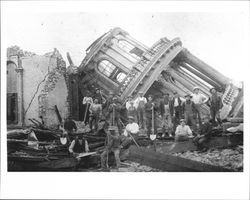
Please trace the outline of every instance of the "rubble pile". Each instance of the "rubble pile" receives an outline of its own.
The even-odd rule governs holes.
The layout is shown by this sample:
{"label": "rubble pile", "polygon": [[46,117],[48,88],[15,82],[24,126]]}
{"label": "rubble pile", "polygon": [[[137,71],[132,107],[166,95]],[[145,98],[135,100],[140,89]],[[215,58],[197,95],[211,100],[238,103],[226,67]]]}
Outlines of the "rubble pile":
{"label": "rubble pile", "polygon": [[109,170],[112,172],[117,172],[115,171],[124,172],[160,172],[160,170],[147,166],[139,164],[139,163],[128,161],[126,161],[126,166],[124,166],[118,169],[119,170],[115,169]]}
{"label": "rubble pile", "polygon": [[230,149],[211,149],[205,152],[194,151],[192,152],[188,151],[183,153],[176,153],[172,155],[174,155],[200,162],[217,166],[225,167],[234,171],[243,171],[243,147],[241,146],[237,146],[237,147]]}

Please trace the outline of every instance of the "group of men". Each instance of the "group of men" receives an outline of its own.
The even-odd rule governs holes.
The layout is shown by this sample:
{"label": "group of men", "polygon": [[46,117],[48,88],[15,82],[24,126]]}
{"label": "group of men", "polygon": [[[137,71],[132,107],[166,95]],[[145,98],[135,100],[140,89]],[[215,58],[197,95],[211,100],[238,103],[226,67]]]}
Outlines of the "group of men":
{"label": "group of men", "polygon": [[[101,119],[107,122],[103,129],[103,130],[107,136],[105,151],[101,154],[101,164],[103,168],[108,164],[107,159],[109,152],[114,152],[117,167],[120,167],[120,160],[119,156],[121,148],[126,148],[126,146],[132,142],[136,143],[136,139],[140,129],[146,130],[147,135],[156,134],[157,132],[157,127],[162,127],[162,137],[175,135],[175,140],[178,141],[186,140],[190,136],[194,137],[194,142],[199,146],[210,137],[208,136],[211,131],[211,127],[216,125],[221,124],[219,113],[222,106],[221,98],[216,89],[211,87],[210,91],[211,95],[208,97],[202,94],[199,87],[195,87],[193,90],[193,94],[188,94],[183,98],[176,92],[171,95],[167,93],[163,97],[160,102],[156,102],[152,95],[148,95],[148,98],[144,97],[142,92],[139,92],[139,96],[133,100],[130,95],[123,107],[117,96],[110,92],[108,98],[103,98],[101,91],[97,89],[94,98],[87,97],[82,100],[86,107],[84,122],[87,123],[87,112],[89,112],[89,120],[88,122],[91,130],[96,131],[98,130],[98,123]],[[88,151],[88,144],[86,140],[79,143],[79,138],[77,137],[71,144],[69,150],[72,153],[83,150]],[[201,106],[206,103],[210,108],[210,116],[202,116],[201,111]],[[129,123],[125,126],[121,120],[121,115],[124,110],[126,111],[126,115]],[[124,127],[124,132],[121,131]],[[75,128],[72,124],[71,127]]]}

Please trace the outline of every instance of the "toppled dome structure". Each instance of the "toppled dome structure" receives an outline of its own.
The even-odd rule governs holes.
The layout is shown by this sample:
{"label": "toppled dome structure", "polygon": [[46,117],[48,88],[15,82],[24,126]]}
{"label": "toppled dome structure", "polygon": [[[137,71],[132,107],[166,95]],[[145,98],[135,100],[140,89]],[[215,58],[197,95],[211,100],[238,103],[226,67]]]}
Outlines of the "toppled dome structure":
{"label": "toppled dome structure", "polygon": [[[82,96],[92,92],[94,87],[98,87],[103,91],[103,95],[107,96],[110,91],[114,92],[120,99],[123,104],[128,96],[136,97],[139,91],[142,91],[144,95],[152,94],[156,97],[160,97],[165,92],[171,93],[176,92],[183,96],[192,92],[195,86],[200,87],[201,91],[204,95],[208,96],[209,92],[212,87],[216,88],[222,95],[223,107],[221,111],[221,120],[230,117],[243,117],[243,89],[232,82],[232,80],[199,59],[182,46],[182,41],[178,38],[171,40],[166,38],[162,38],[154,44],[150,48],[134,39],[125,31],[120,28],[114,28],[100,37],[87,48],[86,52],[86,56],[78,68],[80,85],[79,86]],[[204,104],[201,112],[208,113],[208,107]],[[74,112],[82,112],[77,105],[75,107]],[[75,99],[76,103],[79,100]]]}

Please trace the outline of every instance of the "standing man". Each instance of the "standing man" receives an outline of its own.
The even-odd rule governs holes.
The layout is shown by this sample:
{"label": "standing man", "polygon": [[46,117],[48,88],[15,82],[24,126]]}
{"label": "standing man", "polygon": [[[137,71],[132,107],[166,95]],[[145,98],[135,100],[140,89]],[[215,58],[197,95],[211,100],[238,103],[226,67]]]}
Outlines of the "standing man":
{"label": "standing man", "polygon": [[180,121],[180,125],[177,126],[175,134],[175,140],[176,142],[180,141],[184,141],[188,140],[189,136],[192,136],[192,132],[189,126],[187,125],[186,124],[184,119],[181,119]]}
{"label": "standing man", "polygon": [[173,93],[173,97],[170,101],[170,111],[172,114],[173,118],[174,130],[175,130],[177,126],[180,122],[180,120],[182,117],[182,105],[183,101],[182,99],[177,92],[175,92]]}
{"label": "standing man", "polygon": [[95,99],[93,103],[93,105],[92,103],[89,109],[90,113],[90,118],[89,123],[91,132],[93,130],[92,128],[93,120],[94,122],[94,128],[95,126],[94,130],[97,131],[98,127],[98,123],[100,118],[101,118],[102,114],[102,105],[98,103],[98,99]]}
{"label": "standing man", "polygon": [[222,107],[223,106],[221,98],[218,94],[216,89],[215,88],[211,88],[210,91],[211,95],[208,100],[208,106],[210,106],[210,113],[212,121],[213,126],[216,126],[216,119],[218,123],[220,126],[222,122],[221,123],[220,114],[220,110]]}
{"label": "standing man", "polygon": [[155,135],[157,133],[156,122],[156,106],[154,101],[153,103],[153,96],[151,95],[148,96],[148,101],[145,105],[146,120],[147,134],[149,137],[151,133],[152,135],[152,131]]}
{"label": "standing man", "polygon": [[107,127],[105,127],[105,132],[107,135],[106,144],[107,142],[106,147],[102,154],[101,155],[101,165],[102,169],[105,169],[108,164],[108,160],[107,158],[109,153],[112,152],[113,152],[115,157],[116,163],[116,167],[119,168],[121,164],[120,159],[120,149],[121,139],[118,131],[116,127],[112,126],[111,125],[107,131]]}
{"label": "standing man", "polygon": [[185,120],[187,124],[188,125],[192,127],[193,132],[196,132],[196,121],[194,117],[196,112],[196,108],[194,102],[191,101],[191,96],[192,95],[188,94],[185,96],[186,100],[183,104],[183,111]]}
{"label": "standing man", "polygon": [[163,125],[162,130],[163,134],[162,137],[166,137],[165,136],[167,132],[170,137],[172,136],[172,133],[173,129],[172,131],[173,126],[172,123],[172,119],[170,111],[169,102],[170,104],[169,93],[167,93],[164,97],[162,101],[160,103],[160,112],[162,120],[162,127]]}
{"label": "standing man", "polygon": [[108,118],[109,118],[108,114],[108,110],[110,105],[112,102],[113,96],[114,98],[114,93],[111,91],[110,91],[106,100],[105,99],[105,103],[103,105],[103,113],[105,113],[105,117]]}
{"label": "standing man", "polygon": [[74,131],[75,132],[77,131],[77,127],[74,121],[73,121],[71,116],[70,116],[65,120],[64,124],[64,128],[68,135],[72,135]]}
{"label": "standing man", "polygon": [[192,101],[194,102],[196,109],[195,118],[197,119],[198,116],[199,125],[201,125],[201,106],[205,103],[207,102],[208,98],[204,95],[200,93],[200,88],[196,86],[196,87],[193,88],[194,93],[192,95]]}
{"label": "standing man", "polygon": [[88,95],[84,97],[82,103],[84,106],[85,113],[84,114],[84,119],[83,121],[85,125],[89,120],[88,121],[89,117],[89,109],[90,105],[94,102],[93,101],[92,97],[89,96],[89,92]]}
{"label": "standing man", "polygon": [[138,123],[140,127],[141,128],[146,128],[146,122],[145,107],[146,102],[147,104],[147,99],[143,96],[143,92],[140,91],[139,94],[139,98],[138,96],[136,100],[135,101],[135,106],[137,110],[138,119]]}
{"label": "standing man", "polygon": [[120,102],[117,97],[113,97],[112,103],[110,104],[108,112],[109,112],[109,116],[110,116],[109,120],[111,125],[113,126],[117,126],[120,134],[121,133],[122,128],[120,116],[121,108],[122,106]]}
{"label": "standing man", "polygon": [[134,102],[135,101],[133,101],[131,96],[129,96],[127,101],[126,104],[127,113],[127,117],[128,119],[130,115],[131,116],[135,119],[136,122],[137,120],[137,113],[136,108]]}

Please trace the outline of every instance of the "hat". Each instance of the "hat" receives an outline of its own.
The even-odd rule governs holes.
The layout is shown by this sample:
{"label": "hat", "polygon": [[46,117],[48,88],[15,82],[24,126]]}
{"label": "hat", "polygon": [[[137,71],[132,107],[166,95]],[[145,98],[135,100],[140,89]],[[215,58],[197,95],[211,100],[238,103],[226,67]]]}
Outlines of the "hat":
{"label": "hat", "polygon": [[193,91],[197,89],[201,90],[200,89],[200,87],[196,86],[193,88]]}
{"label": "hat", "polygon": [[190,97],[191,99],[192,95],[190,94],[186,94],[185,97]]}
{"label": "hat", "polygon": [[139,94],[143,94],[143,92],[141,91],[138,92]]}
{"label": "hat", "polygon": [[185,119],[181,119],[180,122],[186,122],[186,120]]}
{"label": "hat", "polygon": [[213,89],[215,89],[217,91],[215,87],[212,87],[212,88],[209,89],[211,90],[209,90],[211,94],[212,90]]}
{"label": "hat", "polygon": [[128,116],[128,119],[134,119],[134,117],[132,116]]}

